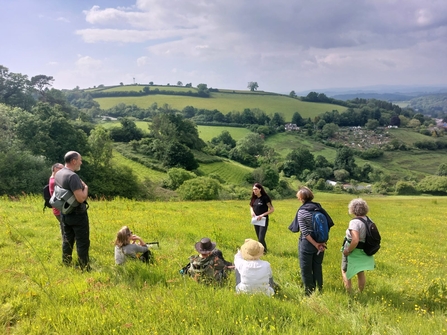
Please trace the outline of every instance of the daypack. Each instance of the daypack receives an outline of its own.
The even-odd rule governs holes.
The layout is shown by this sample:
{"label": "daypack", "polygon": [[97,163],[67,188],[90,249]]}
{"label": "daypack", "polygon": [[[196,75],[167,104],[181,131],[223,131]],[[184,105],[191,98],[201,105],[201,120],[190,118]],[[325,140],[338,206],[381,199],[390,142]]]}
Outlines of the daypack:
{"label": "daypack", "polygon": [[312,221],[313,233],[311,233],[312,238],[318,243],[326,242],[329,238],[329,233],[330,229],[334,224],[332,219],[327,212],[323,209],[319,203],[307,202],[300,207],[297,212],[295,218],[290,225],[288,229],[295,233],[299,231],[298,216],[298,212],[300,209],[304,209],[312,214]]}
{"label": "daypack", "polygon": [[44,202],[43,210],[44,212],[47,207],[49,208],[53,208],[52,207],[50,203],[51,196],[50,191],[49,184],[47,184],[43,189],[43,194]]}
{"label": "daypack", "polygon": [[49,202],[52,207],[58,209],[61,213],[65,215],[71,213],[75,208],[79,206],[79,202],[76,199],[73,193],[69,190],[62,188],[55,184],[55,188],[52,196],[51,197]]}
{"label": "daypack", "polygon": [[329,238],[329,230],[328,221],[325,215],[321,212],[315,209],[312,213],[312,221],[313,231],[311,235],[316,242],[319,243],[326,242]]}
{"label": "daypack", "polygon": [[366,235],[365,242],[359,242],[356,248],[363,249],[366,255],[371,256],[375,254],[380,248],[381,236],[375,223],[368,217],[366,217],[366,220],[362,218],[358,217],[357,219],[361,220],[365,224],[366,228]]}

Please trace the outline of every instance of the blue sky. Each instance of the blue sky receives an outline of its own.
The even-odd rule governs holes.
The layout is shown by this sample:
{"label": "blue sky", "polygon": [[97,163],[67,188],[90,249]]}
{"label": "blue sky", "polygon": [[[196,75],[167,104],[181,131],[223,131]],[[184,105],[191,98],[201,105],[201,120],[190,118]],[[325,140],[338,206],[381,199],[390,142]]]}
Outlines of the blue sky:
{"label": "blue sky", "polygon": [[12,71],[32,76],[43,74],[55,77],[55,88],[92,87],[99,84],[110,85],[137,83],[146,84],[151,81],[157,84],[191,83],[196,87],[200,82],[216,88],[246,89],[249,81],[257,81],[260,90],[287,93],[293,90],[298,92],[330,88],[346,88],[387,85],[447,86],[447,0],[437,0],[217,0],[3,0],[0,4],[0,28],[2,32],[2,45],[0,51],[0,64]]}

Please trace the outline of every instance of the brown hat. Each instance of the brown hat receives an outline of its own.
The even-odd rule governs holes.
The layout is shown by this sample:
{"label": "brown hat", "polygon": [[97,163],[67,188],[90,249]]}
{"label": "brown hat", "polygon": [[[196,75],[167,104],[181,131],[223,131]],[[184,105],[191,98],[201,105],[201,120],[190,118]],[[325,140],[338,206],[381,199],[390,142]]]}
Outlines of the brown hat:
{"label": "brown hat", "polygon": [[256,260],[258,259],[263,255],[264,251],[264,246],[260,243],[259,242],[252,239],[246,239],[244,244],[242,245],[240,250],[242,258],[246,260]]}
{"label": "brown hat", "polygon": [[216,246],[216,243],[212,242],[211,241],[209,238],[205,237],[195,244],[195,249],[201,254],[210,252],[214,250]]}

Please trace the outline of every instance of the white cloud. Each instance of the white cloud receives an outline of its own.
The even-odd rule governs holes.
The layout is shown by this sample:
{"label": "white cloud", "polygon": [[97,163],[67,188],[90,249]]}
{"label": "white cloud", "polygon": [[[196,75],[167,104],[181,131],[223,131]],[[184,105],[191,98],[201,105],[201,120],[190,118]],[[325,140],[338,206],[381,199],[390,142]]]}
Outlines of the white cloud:
{"label": "white cloud", "polygon": [[55,20],[67,23],[70,23],[70,20],[64,17],[59,17]]}
{"label": "white cloud", "polygon": [[148,57],[146,56],[142,56],[144,57],[139,57],[137,60],[137,65],[140,67],[146,65],[148,61]]}
{"label": "white cloud", "polygon": [[134,43],[140,43],[152,40],[157,40],[161,39],[174,38],[178,36],[178,31],[174,30],[157,30],[153,31],[135,30],[106,29],[84,29],[76,31],[76,34],[81,36],[85,42],[89,43],[106,42]]}
{"label": "white cloud", "polygon": [[79,56],[78,60],[76,61],[76,65],[77,69],[83,72],[95,71],[101,68],[102,62],[101,60],[95,59],[89,56]]}

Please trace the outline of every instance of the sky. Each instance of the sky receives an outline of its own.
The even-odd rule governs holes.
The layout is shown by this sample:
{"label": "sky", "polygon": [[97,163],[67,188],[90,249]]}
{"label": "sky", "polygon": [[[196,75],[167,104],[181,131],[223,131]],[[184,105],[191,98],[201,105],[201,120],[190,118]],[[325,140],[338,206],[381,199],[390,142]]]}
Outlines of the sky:
{"label": "sky", "polygon": [[43,74],[55,78],[53,86],[59,89],[86,88],[101,85],[112,85],[153,82],[159,84],[191,83],[195,87],[202,82],[213,88],[246,89],[249,82],[257,82],[260,90],[282,93],[310,91],[331,88],[358,88],[378,85],[433,86],[447,86],[447,1],[441,0],[160,0],[0,0],[0,30],[2,34],[0,50],[0,63],[12,72],[33,76]]}

